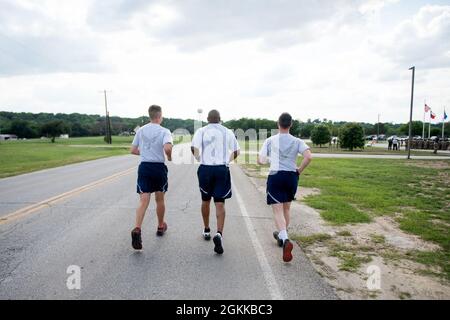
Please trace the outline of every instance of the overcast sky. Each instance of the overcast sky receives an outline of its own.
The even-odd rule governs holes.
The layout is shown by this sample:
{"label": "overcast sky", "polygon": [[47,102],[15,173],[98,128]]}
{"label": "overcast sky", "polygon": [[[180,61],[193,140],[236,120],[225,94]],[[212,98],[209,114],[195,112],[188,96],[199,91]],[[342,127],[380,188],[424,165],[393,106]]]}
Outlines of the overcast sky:
{"label": "overcast sky", "polygon": [[197,108],[218,108],[225,120],[242,117],[264,117],[274,119],[283,111],[289,111],[295,118],[303,120],[319,118],[353,121],[376,122],[378,112],[383,122],[407,122],[409,118],[411,75],[410,66],[416,65],[415,119],[422,120],[424,99],[440,119],[445,105],[450,112],[450,1],[394,0],[184,0],[176,1],[120,0],[0,0],[0,110],[38,112],[100,114],[104,112],[101,90],[108,89],[109,106],[111,115],[134,117],[145,115],[149,104],[160,104],[166,117],[195,118]]}

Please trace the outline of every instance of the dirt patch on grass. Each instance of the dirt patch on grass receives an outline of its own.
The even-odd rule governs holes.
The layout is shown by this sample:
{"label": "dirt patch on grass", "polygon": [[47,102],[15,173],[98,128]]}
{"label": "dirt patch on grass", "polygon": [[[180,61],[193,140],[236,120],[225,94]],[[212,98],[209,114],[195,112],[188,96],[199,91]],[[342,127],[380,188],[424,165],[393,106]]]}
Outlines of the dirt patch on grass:
{"label": "dirt patch on grass", "polygon": [[[450,161],[445,160],[440,161],[436,160],[430,161],[425,161],[415,160],[413,161],[409,161],[405,162],[405,165],[410,166],[421,168],[425,168],[442,169],[449,169],[450,167]],[[450,156],[449,159],[450,160]]]}
{"label": "dirt patch on grass", "polygon": [[345,227],[345,229],[351,232],[355,240],[363,244],[373,241],[373,235],[376,235],[380,237],[384,237],[386,243],[393,247],[393,248],[407,250],[433,251],[441,249],[438,245],[422,240],[420,237],[406,233],[399,229],[398,224],[394,218],[388,216],[374,217],[374,222],[367,224],[361,224]]}
{"label": "dirt patch on grass", "polygon": [[320,194],[320,190],[316,188],[311,188],[301,187],[303,188],[298,188],[296,195],[296,199],[298,200],[302,200],[307,197],[310,196],[318,195]]}
{"label": "dirt patch on grass", "polygon": [[[419,265],[406,259],[394,265],[385,263],[384,259],[378,256],[373,256],[370,262],[361,265],[359,269],[353,272],[341,271],[339,258],[325,255],[319,257],[315,257],[312,261],[319,259],[322,264],[313,263],[319,271],[337,291],[338,295],[341,299],[381,299],[385,300],[412,299],[448,299],[450,296],[450,291],[448,286],[428,276],[419,274],[415,271]],[[375,266],[380,272],[380,288],[369,290],[367,284],[371,275],[368,271]]]}
{"label": "dirt patch on grass", "polygon": [[[406,256],[411,252],[407,249],[398,249],[405,246],[404,241],[394,240],[395,246],[390,244],[390,238],[373,232],[381,230],[386,231],[384,227],[374,227],[378,221],[371,223],[369,228],[340,227],[333,237],[322,234],[306,236],[297,236],[293,237],[311,260],[316,269],[336,290],[339,297],[345,299],[450,299],[450,287],[448,281],[438,276],[441,271],[437,268],[431,268],[411,260]],[[379,287],[371,287],[374,269],[379,271]],[[428,245],[419,242],[422,249],[431,249]],[[410,248],[410,242],[406,246]]]}

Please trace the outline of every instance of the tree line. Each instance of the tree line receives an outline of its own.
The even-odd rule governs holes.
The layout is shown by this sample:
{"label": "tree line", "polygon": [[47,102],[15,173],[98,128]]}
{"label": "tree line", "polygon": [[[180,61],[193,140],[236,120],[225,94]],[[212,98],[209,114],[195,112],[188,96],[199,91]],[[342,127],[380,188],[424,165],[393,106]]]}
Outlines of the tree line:
{"label": "tree line", "polygon": [[[340,132],[349,122],[342,121],[336,122],[326,119],[309,119],[305,121],[294,120],[291,132],[294,135],[303,138],[312,138],[313,130],[318,127],[326,127],[329,131],[331,136],[338,137]],[[400,136],[404,136],[408,135],[409,123],[400,124],[388,123],[370,124],[372,123],[358,123],[362,128],[364,135],[372,135],[383,134],[387,136],[391,136],[395,135]],[[272,130],[277,128],[277,123],[275,120],[242,118],[237,120],[232,120],[225,122],[225,126],[231,129],[242,129],[245,131],[251,128]],[[412,132],[413,136],[422,136],[423,122],[419,121],[413,121],[412,126]],[[431,124],[431,136],[440,136],[441,132],[442,124]],[[445,131],[446,135],[450,134],[450,123],[445,123]],[[428,123],[425,126],[425,135],[428,136]]]}
{"label": "tree line", "polygon": [[[106,117],[98,115],[89,115],[76,113],[68,114],[59,113],[55,114],[51,113],[19,113],[0,111],[0,133],[14,134],[21,138],[37,138],[43,136],[47,136],[52,127],[58,127],[58,132],[68,134],[73,137],[98,136],[105,136],[106,128]],[[117,135],[131,133],[138,126],[142,126],[148,122],[148,117],[130,118],[126,118],[110,116],[112,135]],[[194,120],[187,120],[171,118],[164,118],[163,125],[172,131],[181,128],[193,133],[194,129]]]}
{"label": "tree line", "polygon": [[[70,114],[56,113],[20,113],[0,111],[0,133],[14,134],[21,138],[37,138],[43,136],[48,136],[53,127],[57,127],[59,132],[68,134],[73,137],[96,136],[105,136],[106,121],[104,116],[74,113]],[[326,119],[309,119],[305,121],[294,120],[291,133],[296,136],[304,138],[312,137],[315,129],[323,133],[326,127],[331,137],[339,135],[348,122],[336,122]],[[384,134],[388,136],[395,135],[408,135],[408,123],[401,124],[385,123],[376,124],[366,123],[358,123],[364,135]],[[262,129],[270,130],[277,128],[277,122],[273,120],[257,118],[243,118],[239,119],[226,121],[224,125],[233,130],[240,129],[247,130],[252,128],[257,130]],[[112,135],[118,135],[124,133],[131,133],[137,126],[141,126],[148,122],[148,117],[126,118],[110,116]],[[192,134],[194,130],[194,120],[190,119],[164,118],[163,126],[172,131],[179,129],[185,129]],[[412,129],[412,135],[422,135],[423,122],[413,120]],[[441,136],[441,124],[431,124],[431,136]],[[450,135],[450,123],[445,123],[445,132]],[[425,128],[428,135],[428,123]]]}

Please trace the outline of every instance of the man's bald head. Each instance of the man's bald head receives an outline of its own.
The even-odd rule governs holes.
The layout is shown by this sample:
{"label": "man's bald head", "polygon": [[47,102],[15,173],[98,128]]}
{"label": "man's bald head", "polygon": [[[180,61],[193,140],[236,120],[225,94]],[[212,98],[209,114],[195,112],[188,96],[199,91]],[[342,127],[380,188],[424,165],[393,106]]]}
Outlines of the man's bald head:
{"label": "man's bald head", "polygon": [[208,113],[208,115],[207,119],[209,123],[220,123],[220,112],[214,109]]}

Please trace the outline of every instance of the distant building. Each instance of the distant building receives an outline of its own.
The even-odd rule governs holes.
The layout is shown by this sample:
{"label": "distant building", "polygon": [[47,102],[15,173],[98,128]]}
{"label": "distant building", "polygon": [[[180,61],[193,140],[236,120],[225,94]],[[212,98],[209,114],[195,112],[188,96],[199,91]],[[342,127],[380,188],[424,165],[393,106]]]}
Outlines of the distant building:
{"label": "distant building", "polygon": [[16,140],[19,138],[16,135],[12,134],[0,134],[0,140]]}
{"label": "distant building", "polygon": [[61,134],[59,138],[64,139],[69,139],[69,135],[67,134]]}

